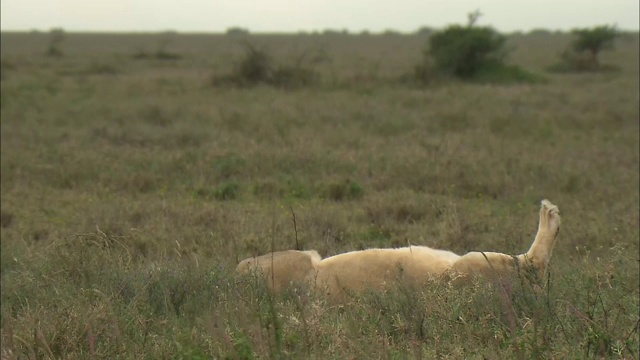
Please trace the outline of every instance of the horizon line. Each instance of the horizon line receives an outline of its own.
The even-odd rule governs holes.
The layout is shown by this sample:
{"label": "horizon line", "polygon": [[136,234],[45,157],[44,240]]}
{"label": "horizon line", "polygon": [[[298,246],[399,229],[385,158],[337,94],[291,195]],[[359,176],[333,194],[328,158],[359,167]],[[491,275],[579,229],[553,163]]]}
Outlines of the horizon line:
{"label": "horizon line", "polygon": [[[248,28],[239,26],[232,26],[224,30],[178,30],[172,29],[138,30],[133,29],[127,30],[108,30],[104,29],[82,30],[75,29],[69,30],[62,27],[54,27],[47,29],[40,29],[36,28],[28,29],[0,29],[0,33],[48,33],[52,31],[61,30],[66,33],[125,34],[165,34],[169,33],[180,34],[200,34],[204,35],[209,34],[213,35],[217,34],[242,36],[243,35],[273,35],[277,34],[282,35],[292,35],[315,34],[331,33],[345,35],[361,35],[365,34],[376,35],[388,35],[392,34],[403,35],[414,35],[426,30],[435,31],[442,30],[449,26],[440,27],[422,26],[411,31],[404,31],[391,28],[377,31],[365,29],[357,30],[351,30],[343,28],[304,29],[294,30],[252,30]],[[575,29],[581,29],[585,27],[579,27],[568,29],[554,29],[541,27],[537,27],[526,30],[518,29],[516,30],[504,31],[486,24],[486,26],[494,29],[500,33],[530,33],[535,32],[568,33]],[[619,32],[624,33],[636,33],[640,32],[640,28],[632,29],[622,28],[616,27]],[[244,34],[227,34],[234,29],[247,32]]]}

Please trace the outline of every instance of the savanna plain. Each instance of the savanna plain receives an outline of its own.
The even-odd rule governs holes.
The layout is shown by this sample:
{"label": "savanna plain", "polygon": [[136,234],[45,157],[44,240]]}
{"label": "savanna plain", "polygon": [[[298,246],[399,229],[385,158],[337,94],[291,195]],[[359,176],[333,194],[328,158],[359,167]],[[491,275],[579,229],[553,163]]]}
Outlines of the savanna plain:
{"label": "savanna plain", "polygon": [[[389,34],[204,35],[194,34],[65,34],[57,53],[48,52],[50,33],[2,33],[1,126],[1,358],[127,359],[290,358],[343,359],[449,358],[453,359],[608,358],[638,359],[639,279],[639,70],[637,33],[618,38],[614,50],[603,52],[601,60],[615,69],[596,73],[557,73],[547,71],[571,40],[570,34],[539,32],[509,35],[509,61],[545,78],[537,83],[496,84],[437,81],[419,86],[407,81],[427,42],[426,36]],[[233,272],[239,260],[275,250],[315,249],[324,257],[364,248],[423,245],[464,253],[474,250],[524,253],[536,234],[539,204],[546,197],[559,206],[563,222],[542,292],[523,282],[500,287],[480,283],[460,289],[437,283],[356,297],[350,305],[332,306],[316,293],[299,290],[272,297],[261,282],[238,278]],[[212,80],[231,72],[243,55],[245,41],[268,50],[276,63],[311,63],[316,82],[289,89],[270,86],[236,87]]]}

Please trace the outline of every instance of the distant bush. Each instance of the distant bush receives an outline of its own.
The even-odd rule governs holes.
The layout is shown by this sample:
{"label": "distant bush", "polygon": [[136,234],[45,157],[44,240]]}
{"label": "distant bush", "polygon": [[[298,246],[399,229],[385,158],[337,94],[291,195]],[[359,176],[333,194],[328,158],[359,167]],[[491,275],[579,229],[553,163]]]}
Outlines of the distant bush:
{"label": "distant bush", "polygon": [[578,37],[572,43],[574,52],[588,52],[594,60],[595,66],[599,64],[597,57],[602,50],[609,49],[613,49],[614,41],[618,34],[617,29],[613,26],[604,25],[592,28],[593,29],[576,29],[571,32]]}
{"label": "distant bush", "polygon": [[489,82],[528,82],[537,80],[536,76],[515,66],[507,66],[504,62],[508,52],[506,48],[506,37],[490,27],[478,27],[474,25],[481,13],[477,12],[469,14],[469,22],[466,26],[454,25],[433,33],[429,39],[429,47],[424,53],[424,62],[415,68],[415,78],[421,83],[427,82],[435,76],[442,75],[451,76],[466,80]]}
{"label": "distant bush", "polygon": [[383,31],[382,35],[385,36],[400,36],[403,34],[398,31],[393,29],[387,29]]}
{"label": "distant bush", "polygon": [[240,80],[245,84],[254,85],[268,82],[272,71],[272,60],[270,55],[265,50],[256,48],[247,44],[244,58],[237,64],[235,73],[239,80]]}
{"label": "distant bush", "polygon": [[344,36],[349,35],[349,33],[347,29],[338,30],[334,29],[325,29],[324,31],[323,29],[322,35],[329,36]]}
{"label": "distant bush", "polygon": [[250,31],[247,29],[239,27],[231,27],[226,30],[226,35],[233,36],[245,36],[250,34]]}
{"label": "distant bush", "polygon": [[592,28],[576,29],[572,30],[572,33],[575,37],[569,47],[560,54],[560,63],[554,65],[549,68],[550,71],[575,71],[579,72],[586,71],[596,71],[611,70],[615,67],[601,64],[598,57],[603,50],[613,49],[615,40],[619,35],[619,31],[613,26],[604,25]]}
{"label": "distant bush", "polygon": [[535,28],[537,29],[533,29],[528,32],[528,35],[539,36],[552,36],[553,34],[553,32],[551,30],[539,28]]}
{"label": "distant bush", "polygon": [[426,26],[421,26],[416,32],[417,35],[424,36],[428,36],[432,34],[436,31],[434,28]]}
{"label": "distant bush", "polygon": [[52,57],[63,57],[64,53],[62,50],[61,46],[65,38],[65,31],[61,28],[55,28],[51,29],[49,33],[50,37],[49,45],[46,51],[46,55]]}
{"label": "distant bush", "polygon": [[156,51],[150,53],[142,49],[137,51],[132,57],[138,60],[152,59],[163,60],[170,60],[168,61],[178,60],[182,58],[180,54],[166,50],[173,41],[177,34],[175,31],[166,31],[158,42]]}
{"label": "distant bush", "polygon": [[482,68],[489,65],[502,64],[506,53],[505,48],[506,38],[489,27],[477,27],[453,25],[442,31],[434,33],[429,42],[430,46],[428,53],[433,58],[438,69],[461,78],[470,78],[477,74]]}
{"label": "distant bush", "polygon": [[256,86],[262,84],[283,88],[293,88],[306,86],[310,85],[316,81],[318,77],[316,72],[305,64],[319,62],[317,56],[308,57],[306,52],[297,58],[292,65],[276,65],[272,57],[266,50],[258,48],[246,42],[245,47],[246,51],[243,57],[236,65],[232,73],[225,76],[214,77],[212,81],[213,85],[232,85],[246,87]]}

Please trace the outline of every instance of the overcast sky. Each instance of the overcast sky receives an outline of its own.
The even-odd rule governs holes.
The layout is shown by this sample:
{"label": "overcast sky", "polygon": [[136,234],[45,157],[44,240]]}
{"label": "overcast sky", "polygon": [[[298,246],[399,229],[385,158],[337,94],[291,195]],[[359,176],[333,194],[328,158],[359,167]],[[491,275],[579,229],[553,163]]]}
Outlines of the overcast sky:
{"label": "overcast sky", "polygon": [[57,26],[69,31],[159,31],[174,30],[182,32],[221,32],[230,27],[238,26],[246,28],[253,32],[293,32],[301,30],[346,29],[356,32],[366,29],[375,32],[390,29],[406,32],[414,31],[422,26],[439,27],[454,23],[465,23],[467,13],[479,8],[484,15],[478,24],[491,25],[502,31],[529,30],[537,28],[565,30],[578,27],[588,27],[605,24],[617,24],[619,28],[627,30],[639,30],[639,0],[479,0],[471,1],[449,0],[290,0],[61,0],[2,0],[0,29],[5,30],[48,30]]}

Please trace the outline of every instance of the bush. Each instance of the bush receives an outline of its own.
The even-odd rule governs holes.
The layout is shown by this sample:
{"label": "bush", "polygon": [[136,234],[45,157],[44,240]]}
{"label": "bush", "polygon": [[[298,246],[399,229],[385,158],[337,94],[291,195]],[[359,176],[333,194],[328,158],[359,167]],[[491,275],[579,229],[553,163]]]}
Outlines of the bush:
{"label": "bush", "polygon": [[173,42],[177,36],[177,33],[173,31],[164,32],[158,42],[156,51],[152,52],[148,52],[143,49],[139,49],[132,57],[137,60],[147,60],[151,59],[172,61],[181,59],[183,57],[179,54],[168,50],[167,49]]}
{"label": "bush", "polygon": [[231,27],[226,30],[226,35],[233,36],[245,36],[250,34],[250,31],[247,29],[239,27]]}
{"label": "bush", "polygon": [[430,47],[427,54],[434,58],[436,69],[461,78],[471,78],[489,64],[501,64],[506,54],[505,47],[506,38],[489,27],[477,27],[453,25],[442,31],[434,33],[430,39]]}
{"label": "bush", "polygon": [[50,30],[50,40],[49,45],[46,52],[46,55],[52,57],[63,57],[64,53],[61,48],[61,45],[65,38],[65,31],[61,28],[55,28]]}
{"label": "bush", "polygon": [[429,36],[436,31],[435,30],[435,29],[431,27],[427,26],[421,26],[416,32],[417,35],[424,36]]}
{"label": "bush", "polygon": [[561,62],[549,68],[549,70],[554,71],[598,71],[611,69],[611,66],[603,66],[599,61],[598,56],[602,50],[613,49],[615,38],[619,36],[617,29],[613,26],[604,25],[588,29],[575,29],[571,32],[576,37],[568,48],[560,54]]}
{"label": "bush", "polygon": [[572,42],[573,50],[579,53],[584,52],[588,52],[591,56],[595,65],[598,66],[599,64],[597,56],[603,49],[613,49],[614,41],[618,34],[618,32],[613,26],[603,25],[605,26],[600,26],[590,29],[576,29],[571,32],[578,37]]}
{"label": "bush", "polygon": [[236,66],[232,74],[225,76],[213,78],[213,85],[232,85],[248,87],[263,84],[283,88],[292,88],[306,86],[310,85],[315,82],[318,76],[316,72],[310,68],[304,65],[305,61],[313,63],[319,62],[316,58],[312,57],[307,59],[306,52],[295,61],[294,65],[275,65],[271,55],[263,49],[260,49],[250,44],[245,44],[246,51],[244,56]]}
{"label": "bush", "polygon": [[239,63],[236,68],[235,73],[236,78],[244,85],[255,85],[268,82],[272,71],[272,62],[271,57],[265,50],[256,48],[247,44],[246,47],[246,52],[244,58]]}
{"label": "bush", "polygon": [[490,27],[478,27],[474,25],[481,14],[477,11],[469,14],[469,21],[466,26],[452,25],[443,30],[435,32],[429,37],[429,48],[424,53],[424,61],[414,68],[414,77],[417,82],[424,84],[436,79],[451,76],[469,81],[500,83],[541,82],[542,78],[514,65],[506,65],[504,61],[508,52],[506,48],[506,37]]}

